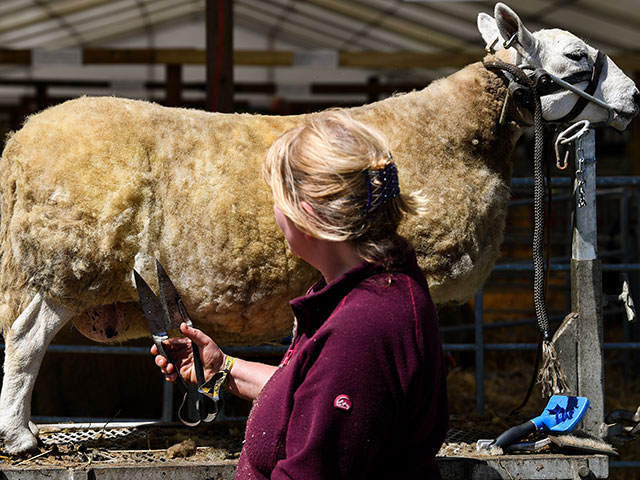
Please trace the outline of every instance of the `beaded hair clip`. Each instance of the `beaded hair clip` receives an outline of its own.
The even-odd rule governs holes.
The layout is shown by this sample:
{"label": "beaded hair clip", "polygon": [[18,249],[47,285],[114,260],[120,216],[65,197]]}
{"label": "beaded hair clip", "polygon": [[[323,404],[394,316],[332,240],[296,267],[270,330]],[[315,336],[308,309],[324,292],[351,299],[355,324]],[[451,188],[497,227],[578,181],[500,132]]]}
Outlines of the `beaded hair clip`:
{"label": "beaded hair clip", "polygon": [[363,172],[365,176],[367,184],[367,203],[365,207],[365,213],[371,213],[381,205],[392,199],[397,197],[400,193],[398,178],[397,168],[390,153],[389,154],[390,163],[386,165],[384,169],[373,170],[367,169]]}

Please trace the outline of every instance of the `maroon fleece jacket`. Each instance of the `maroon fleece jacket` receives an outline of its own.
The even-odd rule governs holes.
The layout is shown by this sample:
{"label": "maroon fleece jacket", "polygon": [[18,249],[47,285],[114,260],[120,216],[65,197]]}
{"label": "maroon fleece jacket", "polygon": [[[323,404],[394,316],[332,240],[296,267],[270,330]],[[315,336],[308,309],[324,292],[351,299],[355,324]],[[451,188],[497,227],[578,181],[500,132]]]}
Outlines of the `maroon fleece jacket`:
{"label": "maroon fleece jacket", "polygon": [[394,266],[386,269],[366,262],[348,272],[328,285],[321,281],[306,295],[292,301],[291,306],[297,321],[297,332],[279,368],[265,386],[252,408],[245,434],[245,441],[235,479],[294,479],[298,480],[329,479],[440,479],[435,456],[445,437],[448,421],[444,365],[436,315],[425,278],[418,267],[413,250],[409,246],[396,254]]}

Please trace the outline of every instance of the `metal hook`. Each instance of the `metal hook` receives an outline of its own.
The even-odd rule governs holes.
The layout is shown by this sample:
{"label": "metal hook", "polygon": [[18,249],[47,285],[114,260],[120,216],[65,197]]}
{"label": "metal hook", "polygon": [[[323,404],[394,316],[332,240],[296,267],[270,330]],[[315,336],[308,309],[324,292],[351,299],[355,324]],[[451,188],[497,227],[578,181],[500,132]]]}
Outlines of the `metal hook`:
{"label": "metal hook", "polygon": [[496,37],[492,43],[485,46],[485,51],[490,54],[495,54],[496,51],[494,47],[499,41],[499,37]]}
{"label": "metal hook", "polygon": [[560,170],[564,170],[568,167],[569,150],[567,149],[565,153],[564,157],[561,161],[559,147],[562,142],[559,140],[565,140],[560,138],[559,136],[555,143],[556,163],[556,167]]}
{"label": "metal hook", "polygon": [[517,36],[518,32],[516,31],[509,40],[505,41],[503,44],[503,48],[506,49],[510,48],[513,44],[517,42]]}
{"label": "metal hook", "polygon": [[[560,170],[566,169],[568,165],[569,151],[567,148],[563,158],[561,158],[560,149],[560,145],[565,145],[583,136],[590,126],[590,122],[587,120],[583,120],[570,125],[569,127],[559,134],[555,142],[556,166]],[[578,131],[572,135],[567,136],[577,128],[580,127]]]}
{"label": "metal hook", "polygon": [[[590,122],[587,120],[581,120],[569,126],[569,127],[559,134],[558,141],[562,137],[561,143],[566,144],[571,142],[584,135],[590,126]],[[578,128],[580,127],[578,131],[570,137],[566,137],[569,133]]]}

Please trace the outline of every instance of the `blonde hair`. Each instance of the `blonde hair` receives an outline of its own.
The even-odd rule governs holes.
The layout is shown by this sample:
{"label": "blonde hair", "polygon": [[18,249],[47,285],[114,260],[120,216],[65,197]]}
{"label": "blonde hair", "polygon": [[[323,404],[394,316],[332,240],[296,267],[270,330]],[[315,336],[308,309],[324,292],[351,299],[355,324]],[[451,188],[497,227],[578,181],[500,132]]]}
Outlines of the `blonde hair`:
{"label": "blonde hair", "polygon": [[[312,116],[307,123],[286,132],[276,139],[268,151],[263,167],[263,178],[272,191],[275,204],[300,230],[314,237],[332,241],[349,241],[364,260],[375,261],[384,258],[393,247],[398,225],[406,213],[419,214],[425,209],[419,194],[400,194],[369,211],[365,211],[368,197],[367,171],[383,169],[392,162],[387,139],[381,133],[355,120],[344,110],[333,110]],[[306,211],[301,204],[302,200],[312,206],[313,212]]]}

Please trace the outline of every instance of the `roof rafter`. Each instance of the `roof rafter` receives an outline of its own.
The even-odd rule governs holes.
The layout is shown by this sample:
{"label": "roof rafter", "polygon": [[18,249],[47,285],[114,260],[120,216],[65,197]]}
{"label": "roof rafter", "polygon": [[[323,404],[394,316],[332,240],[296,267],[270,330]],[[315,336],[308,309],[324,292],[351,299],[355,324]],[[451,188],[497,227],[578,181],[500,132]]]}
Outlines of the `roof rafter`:
{"label": "roof rafter", "polygon": [[[429,29],[422,25],[411,21],[394,17],[388,17],[377,23],[380,27],[409,38],[440,47],[447,50],[455,50],[466,47],[465,43],[461,42],[459,38]],[[382,11],[358,1],[353,1],[345,2],[338,0],[307,0],[307,2],[343,15],[351,17],[365,23],[377,22]]]}
{"label": "roof rafter", "polygon": [[[51,16],[46,12],[34,9],[32,17],[23,20],[12,18],[12,15],[5,15],[3,20],[0,24],[0,34],[33,25],[45,21],[50,20]],[[80,2],[74,0],[58,6],[54,9],[51,5],[50,8],[59,16],[64,16],[83,11],[103,5],[111,3],[110,0],[84,0]],[[25,11],[24,6],[15,13],[22,13]]]}

